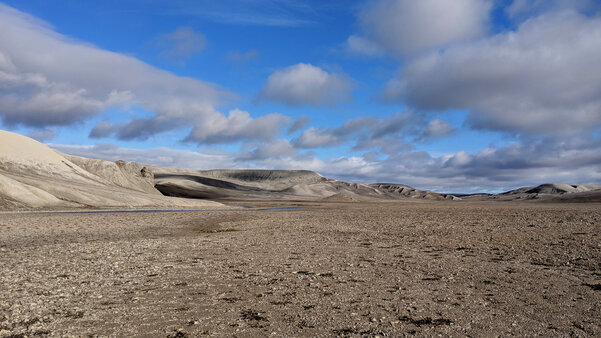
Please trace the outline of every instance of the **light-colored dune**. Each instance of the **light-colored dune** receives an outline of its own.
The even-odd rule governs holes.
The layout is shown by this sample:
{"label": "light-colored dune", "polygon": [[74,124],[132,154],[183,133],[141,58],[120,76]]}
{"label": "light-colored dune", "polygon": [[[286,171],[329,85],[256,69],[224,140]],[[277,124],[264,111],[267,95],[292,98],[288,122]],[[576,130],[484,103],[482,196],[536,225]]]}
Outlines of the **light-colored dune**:
{"label": "light-colored dune", "polygon": [[88,182],[92,184],[99,185],[107,183],[106,181],[84,170],[66,158],[58,152],[39,142],[27,137],[18,134],[0,130],[0,169],[8,173],[21,173],[27,175],[44,175],[63,179]]}
{"label": "light-colored dune", "polygon": [[166,197],[154,188],[154,180],[151,170],[136,163],[120,161],[114,162],[84,158],[62,154],[37,141],[21,135],[5,131],[0,131],[0,209],[33,208],[112,207],[168,207],[200,208],[209,207],[222,207],[220,203],[209,201]]}
{"label": "light-colored dune", "polygon": [[78,205],[74,203],[71,204],[66,201],[62,200],[42,189],[10,178],[1,174],[0,175],[0,209],[8,209],[11,207],[17,207],[24,206],[36,208],[43,207],[73,207]]}
{"label": "light-colored dune", "polygon": [[96,159],[92,159],[64,154],[65,157],[80,167],[113,184],[122,187],[155,195],[162,195],[154,186],[154,175],[150,168],[141,165],[135,162],[118,161],[114,162]]}

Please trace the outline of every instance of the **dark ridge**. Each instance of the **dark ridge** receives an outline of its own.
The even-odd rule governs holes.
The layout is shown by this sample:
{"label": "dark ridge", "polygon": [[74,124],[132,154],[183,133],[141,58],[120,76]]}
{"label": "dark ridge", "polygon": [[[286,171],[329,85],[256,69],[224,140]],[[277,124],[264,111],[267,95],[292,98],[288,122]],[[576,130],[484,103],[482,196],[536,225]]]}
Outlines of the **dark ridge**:
{"label": "dark ridge", "polygon": [[168,178],[183,179],[210,186],[218,188],[235,190],[246,191],[261,191],[261,189],[250,187],[245,186],[222,180],[204,177],[192,175],[166,174],[156,174],[154,178]]}

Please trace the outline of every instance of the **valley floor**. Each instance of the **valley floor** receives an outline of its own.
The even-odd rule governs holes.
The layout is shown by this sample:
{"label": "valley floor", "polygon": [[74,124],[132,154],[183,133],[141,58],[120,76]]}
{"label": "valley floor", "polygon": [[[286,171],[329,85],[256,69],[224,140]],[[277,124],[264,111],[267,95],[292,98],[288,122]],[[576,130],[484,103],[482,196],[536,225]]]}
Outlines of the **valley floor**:
{"label": "valley floor", "polygon": [[[54,335],[247,336],[357,336],[442,335],[601,336],[601,204],[468,203],[454,202],[330,203],[287,202],[285,206],[301,206],[292,210],[179,212],[175,213],[65,214],[33,213],[0,213],[0,336],[47,334]],[[256,206],[279,206],[276,202]]]}

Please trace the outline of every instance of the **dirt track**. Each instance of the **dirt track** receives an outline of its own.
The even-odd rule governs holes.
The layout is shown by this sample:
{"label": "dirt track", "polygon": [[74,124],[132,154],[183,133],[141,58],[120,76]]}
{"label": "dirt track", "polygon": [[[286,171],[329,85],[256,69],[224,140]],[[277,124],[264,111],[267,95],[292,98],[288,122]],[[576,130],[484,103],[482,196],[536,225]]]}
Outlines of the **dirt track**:
{"label": "dirt track", "polygon": [[487,335],[560,335],[601,336],[601,204],[540,204],[443,202],[371,204],[308,204],[306,209],[253,212],[241,211],[141,214],[0,214],[0,336],[24,334],[77,335],[189,335],[252,336],[274,334],[281,336],[350,335]]}

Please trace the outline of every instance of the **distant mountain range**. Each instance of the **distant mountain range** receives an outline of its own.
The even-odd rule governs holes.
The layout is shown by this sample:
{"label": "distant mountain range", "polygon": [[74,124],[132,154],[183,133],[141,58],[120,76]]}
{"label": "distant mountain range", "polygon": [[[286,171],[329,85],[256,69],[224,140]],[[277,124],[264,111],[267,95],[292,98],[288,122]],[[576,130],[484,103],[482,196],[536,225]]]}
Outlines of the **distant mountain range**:
{"label": "distant mountain range", "polygon": [[555,202],[601,202],[601,185],[574,185],[559,183],[547,183],[536,186],[524,187],[498,194],[479,194],[461,195],[462,200],[483,200],[506,201],[533,200]]}
{"label": "distant mountain range", "polygon": [[522,201],[591,202],[601,202],[601,186],[589,185],[545,184],[539,186],[522,188],[499,194],[477,194],[457,196],[416,189],[406,185],[387,183],[365,184],[346,182],[327,178],[315,172],[300,170],[207,170],[203,171],[146,166],[133,162],[122,161],[112,162],[63,154],[28,137],[5,131],[0,131],[0,209],[64,208],[83,207],[103,208],[142,207],[155,208],[159,207],[190,208],[226,207],[216,201],[304,200],[328,202],[356,202],[408,200]]}
{"label": "distant mountain range", "polygon": [[388,184],[367,184],[353,183],[330,179],[312,171],[296,170],[216,170],[200,171],[152,167],[155,176],[156,188],[167,196],[171,196],[225,200],[295,200],[360,201],[410,199],[445,200],[454,200],[454,196],[415,189],[409,186]]}

